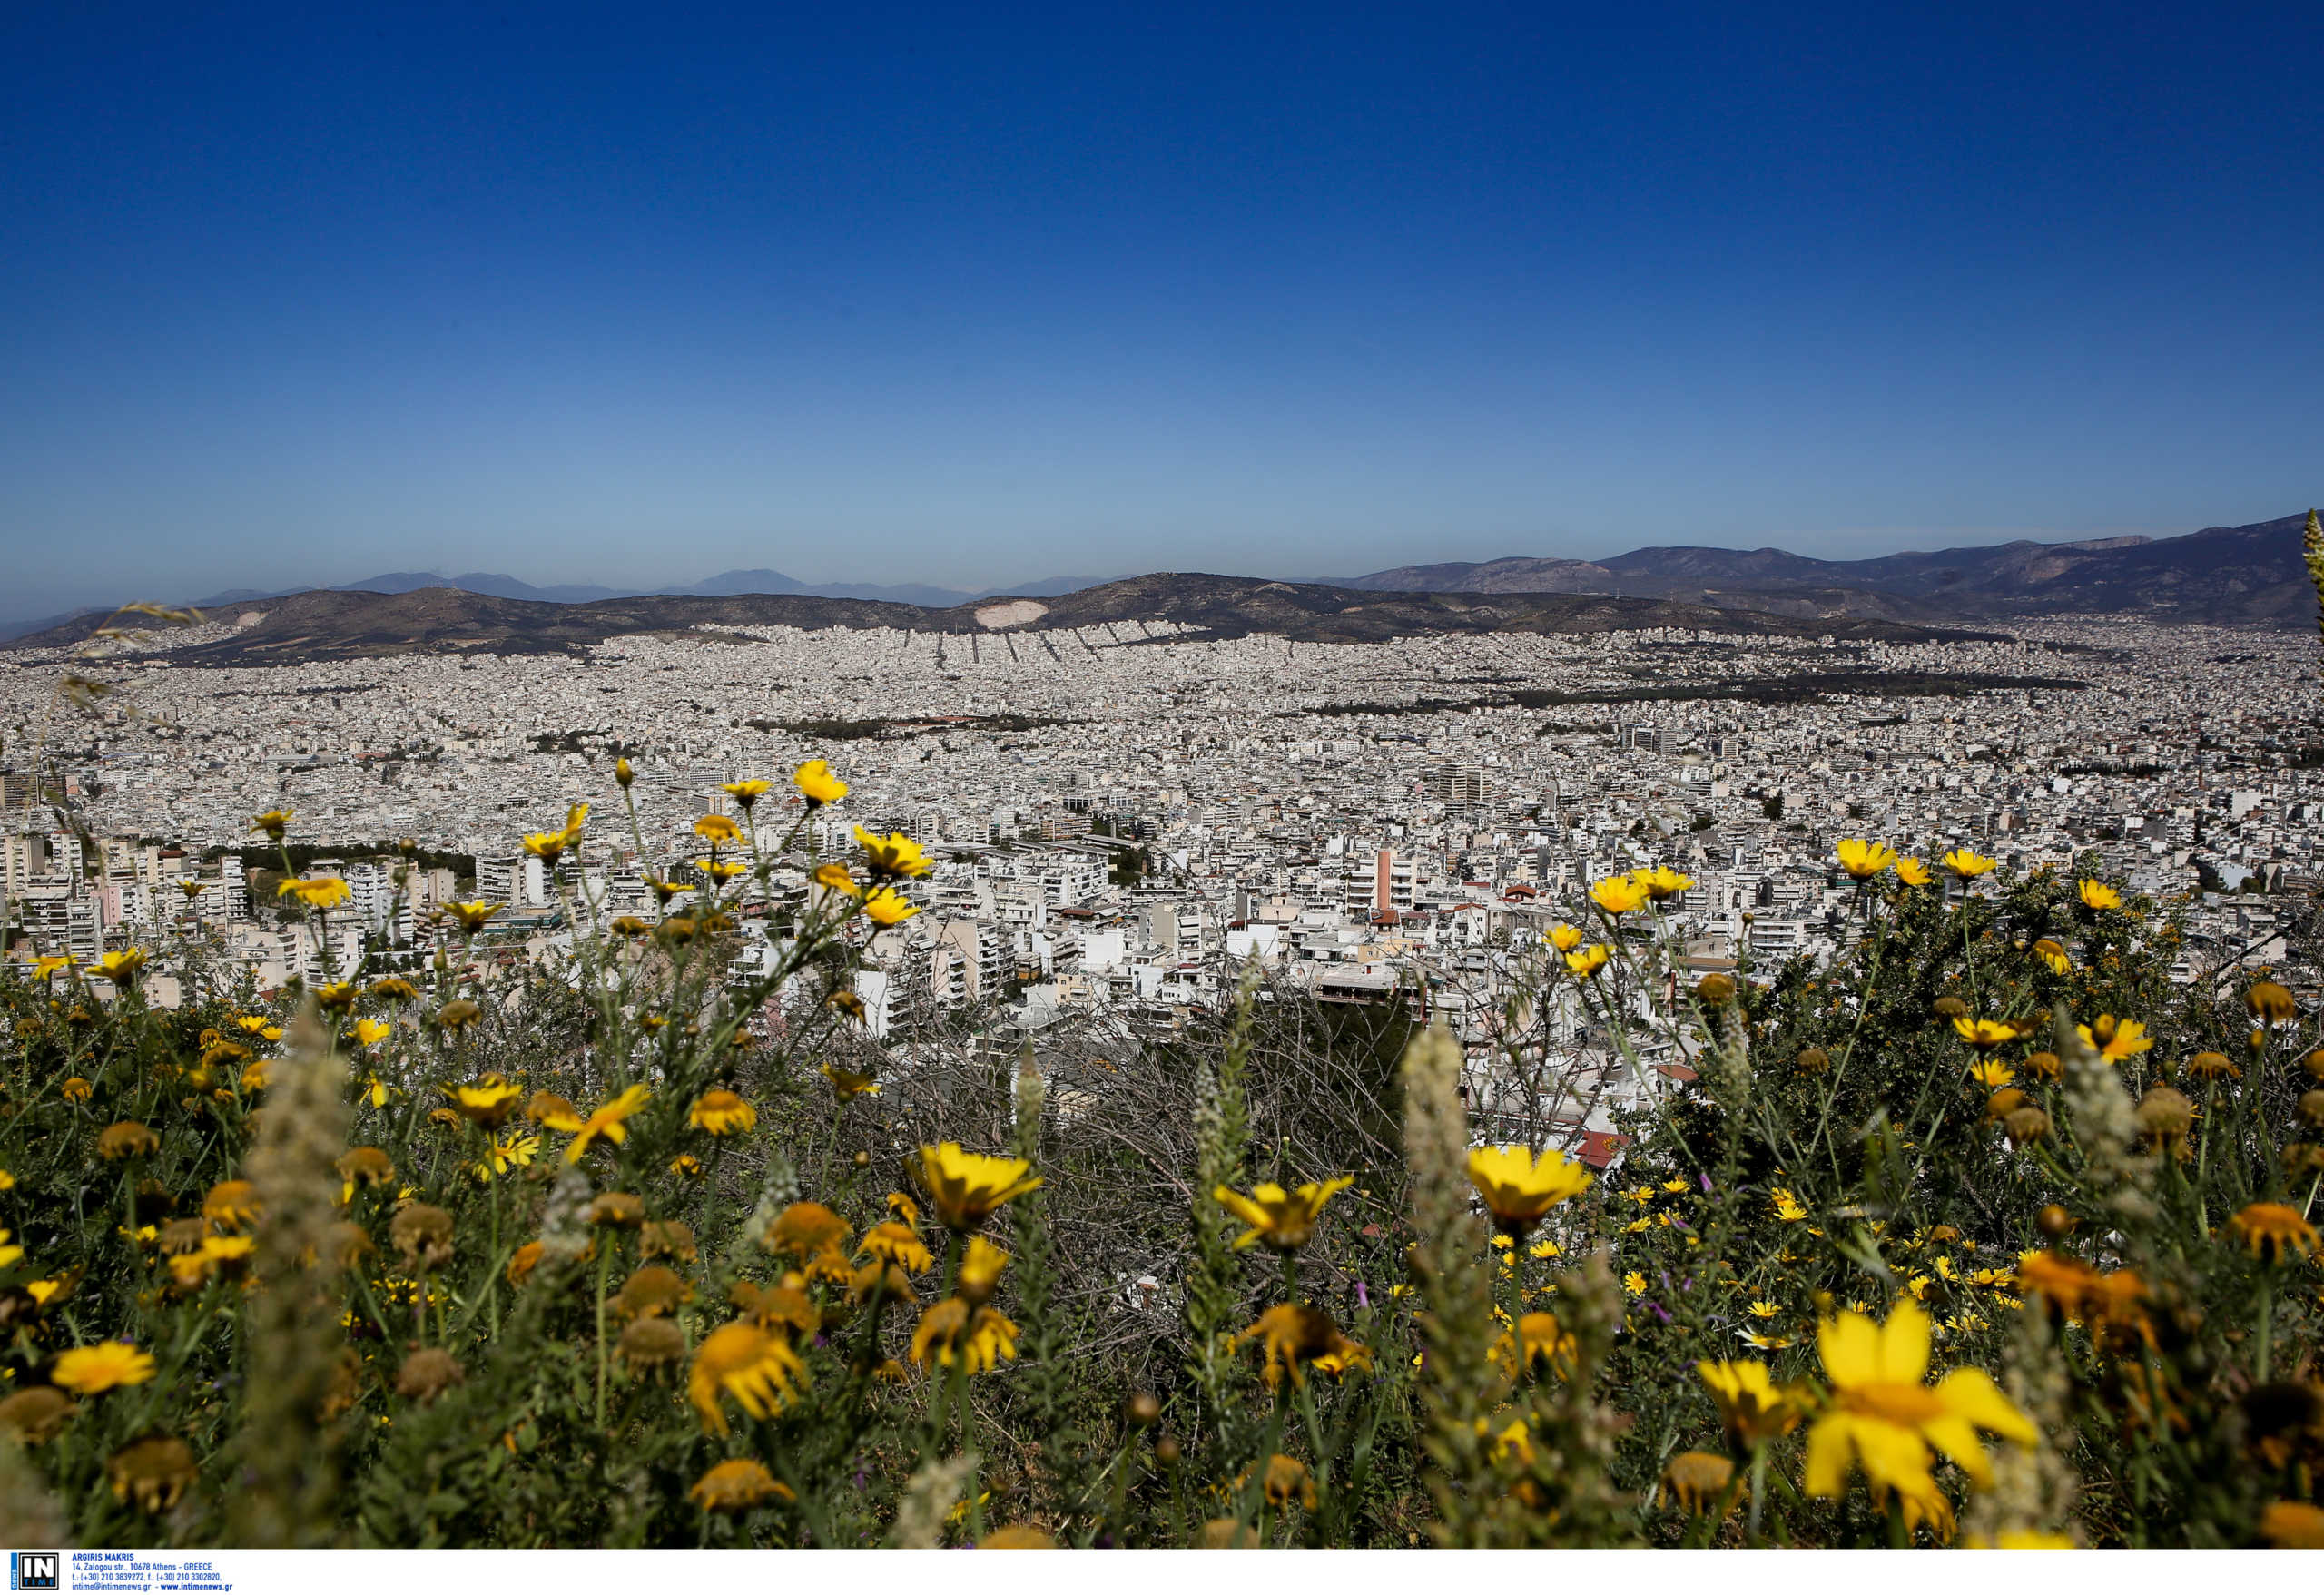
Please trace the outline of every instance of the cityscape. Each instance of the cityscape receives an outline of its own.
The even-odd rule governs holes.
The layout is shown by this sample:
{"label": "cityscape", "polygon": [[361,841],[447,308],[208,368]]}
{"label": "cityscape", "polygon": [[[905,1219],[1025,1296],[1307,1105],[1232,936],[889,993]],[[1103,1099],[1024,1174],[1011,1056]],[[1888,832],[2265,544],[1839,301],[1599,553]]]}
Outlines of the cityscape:
{"label": "cityscape", "polygon": [[[8,775],[7,883],[19,961],[152,947],[148,999],[246,978],[261,992],[459,941],[454,901],[497,904],[487,940],[507,957],[553,965],[613,918],[687,915],[703,877],[698,817],[741,812],[729,783],[771,777],[779,793],[751,816],[770,842],[801,817],[786,773],[821,758],[852,790],[739,892],[738,970],[768,965],[821,861],[848,855],[854,826],[915,837],[936,862],[901,890],[918,911],[895,927],[862,926],[867,1034],[901,1044],[941,1013],[1009,1043],[1082,1016],[1158,1035],[1214,1007],[1252,965],[1326,1001],[1396,1002],[1452,1022],[1490,1077],[1498,1014],[1550,930],[1590,921],[1589,890],[1608,876],[1669,864],[1691,881],[1661,911],[1696,972],[1830,959],[1848,939],[1855,887],[1835,857],[1841,838],[1877,838],[1925,861],[1963,847],[2014,873],[2082,871],[2173,907],[2184,921],[2171,978],[2196,986],[2286,963],[2288,918],[2324,883],[2315,850],[2324,757],[2306,686],[2317,650],[2304,634],[2075,615],[2014,623],[1970,639],[1888,643],[1646,629],[1581,636],[1433,635],[1375,645],[1178,637],[1172,623],[1023,632],[1006,613],[984,636],[770,627],[616,637],[574,656],[411,656],[255,668],[180,668],[172,657],[231,627],[153,628],[99,644],[120,697],[64,734],[84,743],[54,807],[27,773]],[[323,946],[300,907],[251,892],[249,871],[279,869],[251,817],[281,811],[308,876],[348,881]],[[34,746],[61,675],[89,662],[32,649],[8,677],[6,745]],[[576,804],[596,818],[550,868],[521,844]],[[1560,1036],[1578,1073],[1603,1072],[1610,1043],[1571,1008]],[[1602,1138],[1619,1094],[1584,1127]]]}

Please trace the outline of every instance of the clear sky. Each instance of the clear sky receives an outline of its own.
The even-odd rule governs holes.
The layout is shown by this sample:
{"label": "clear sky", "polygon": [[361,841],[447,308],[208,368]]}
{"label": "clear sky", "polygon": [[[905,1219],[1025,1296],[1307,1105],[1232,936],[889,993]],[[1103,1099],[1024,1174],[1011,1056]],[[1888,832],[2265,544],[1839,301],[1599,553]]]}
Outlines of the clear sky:
{"label": "clear sky", "polygon": [[768,565],[800,577],[985,586],[1049,575],[1167,568],[1347,575],[1417,560],[1610,553],[1646,543],[1777,544],[1818,555],[2252,521],[2324,496],[2324,5],[1727,5],[867,6],[150,5],[26,0],[0,8],[0,614],[428,568],[635,585]]}

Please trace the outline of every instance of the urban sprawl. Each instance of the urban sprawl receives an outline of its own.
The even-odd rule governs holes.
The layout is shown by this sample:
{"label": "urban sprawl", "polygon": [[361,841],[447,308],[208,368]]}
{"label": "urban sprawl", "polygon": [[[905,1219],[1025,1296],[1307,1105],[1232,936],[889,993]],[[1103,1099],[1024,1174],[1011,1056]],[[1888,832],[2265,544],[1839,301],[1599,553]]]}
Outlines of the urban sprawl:
{"label": "urban sprawl", "polygon": [[[936,867],[902,888],[920,911],[890,928],[858,921],[865,1030],[901,1045],[928,1015],[951,1013],[1009,1039],[1093,1013],[1150,1033],[1185,1023],[1250,963],[1324,1001],[1409,1003],[1480,1042],[1525,959],[1604,876],[1667,863],[1693,880],[1659,912],[1684,967],[1708,971],[1828,954],[1847,936],[1856,887],[1834,861],[1840,838],[1873,837],[1924,860],[1965,845],[2017,871],[2077,869],[2188,907],[2180,980],[2283,960],[2283,906],[2316,887],[2323,786],[2309,715],[2316,642],[2301,633],[2153,625],[2113,616],[2000,624],[2005,640],[1892,644],[1670,632],[1421,636],[1377,645],[1192,637],[1159,625],[961,634],[777,629],[633,636],[565,655],[429,655],[250,668],[189,667],[172,654],[222,629],[134,638],[101,660],[28,654],[0,677],[0,823],[13,960],[145,948],[147,1000],[181,1001],[191,980],[246,973],[258,989],[400,961],[463,935],[440,910],[468,899],[502,904],[480,939],[502,958],[555,963],[612,917],[684,913],[654,881],[704,886],[700,817],[740,812],[725,783],[765,776],[774,788],[749,817],[763,846],[798,832],[773,871],[743,887],[737,972],[768,967],[820,860],[853,858],[856,825],[925,842]],[[295,868],[348,882],[321,949],[297,901],[252,889],[282,861],[251,817],[286,810]],[[843,802],[811,813],[786,777],[818,757],[852,788]],[[519,844],[586,803],[583,840],[549,865]],[[1568,1006],[1562,1039],[1589,1053],[1589,1015]]]}

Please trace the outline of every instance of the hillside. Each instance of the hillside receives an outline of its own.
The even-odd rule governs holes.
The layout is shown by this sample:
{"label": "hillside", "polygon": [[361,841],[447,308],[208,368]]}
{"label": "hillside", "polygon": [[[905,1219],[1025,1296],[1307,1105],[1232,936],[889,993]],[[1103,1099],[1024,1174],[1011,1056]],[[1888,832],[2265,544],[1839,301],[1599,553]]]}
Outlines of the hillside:
{"label": "hillside", "polygon": [[[175,653],[187,663],[251,665],[420,653],[557,653],[618,635],[744,626],[889,628],[953,634],[1019,629],[1107,631],[1117,642],[1133,644],[1167,635],[1233,637],[1258,633],[1306,642],[1364,642],[1450,632],[1573,633],[1677,627],[1728,634],[1905,641],[1953,635],[1886,619],[1828,620],[1687,604],[1667,599],[1548,593],[1501,594],[1375,592],[1197,574],[1162,573],[1122,580],[1059,596],[991,599],[945,608],[796,595],[660,596],[563,604],[513,599],[434,586],[393,594],[319,589],[211,612],[212,625]],[[20,651],[63,647],[82,640],[103,617],[89,615],[6,645]]]}
{"label": "hillside", "polygon": [[2064,613],[2135,613],[2155,617],[2248,624],[2306,624],[2316,605],[2299,556],[2304,514],[2240,527],[2215,527],[2171,538],[2117,537],[2057,544],[2029,541],[1856,560],[1822,560],[1770,548],[1742,550],[1694,546],[1652,546],[1599,561],[1508,558],[1482,563],[1405,566],[1350,579],[1346,586],[1403,592],[1604,593],[1802,615],[1869,616],[1928,623]]}

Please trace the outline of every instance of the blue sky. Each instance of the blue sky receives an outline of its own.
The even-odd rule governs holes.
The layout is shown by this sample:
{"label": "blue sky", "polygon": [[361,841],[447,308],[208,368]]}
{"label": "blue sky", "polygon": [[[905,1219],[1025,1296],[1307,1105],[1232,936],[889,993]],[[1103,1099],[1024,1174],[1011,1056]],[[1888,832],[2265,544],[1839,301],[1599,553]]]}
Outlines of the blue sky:
{"label": "blue sky", "polygon": [[1777,544],[1818,555],[2252,521],[2324,498],[2324,7],[2296,5],[882,7],[138,6],[84,0],[0,11],[0,614],[430,568],[628,585],[769,565],[802,577],[984,586],[1050,574],[1176,569],[1348,575],[1414,560],[1611,553],[1645,543]]}

